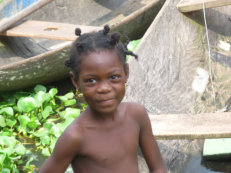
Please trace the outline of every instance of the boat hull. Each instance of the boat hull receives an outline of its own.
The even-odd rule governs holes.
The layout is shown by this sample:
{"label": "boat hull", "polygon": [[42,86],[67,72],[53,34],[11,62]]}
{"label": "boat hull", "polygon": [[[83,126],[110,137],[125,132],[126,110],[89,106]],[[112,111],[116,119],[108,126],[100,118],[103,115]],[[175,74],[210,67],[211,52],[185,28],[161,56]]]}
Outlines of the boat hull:
{"label": "boat hull", "polygon": [[[6,91],[24,88],[32,86],[36,84],[45,84],[49,82],[53,82],[68,77],[68,73],[69,69],[64,68],[64,62],[68,57],[72,42],[62,42],[58,44],[57,48],[52,47],[52,50],[45,50],[37,51],[44,48],[45,44],[38,48],[37,45],[31,46],[31,39],[26,39],[26,41],[19,41],[18,46],[14,46],[16,41],[12,41],[12,38],[1,37],[4,49],[5,50],[0,51],[0,57],[4,57],[0,61],[1,65],[0,70],[0,91]],[[141,8],[139,8],[130,14],[123,14],[121,20],[120,19],[121,14],[114,14],[118,17],[113,18],[107,14],[106,16],[109,20],[104,19],[96,21],[95,19],[87,23],[83,21],[79,21],[81,25],[89,25],[102,26],[108,23],[111,27],[113,32],[117,32],[126,33],[131,39],[135,39],[141,37],[148,27],[162,6],[165,1],[163,0],[155,0],[148,3]],[[72,5],[70,1],[63,1],[64,4],[60,4],[56,0],[42,9],[36,12],[27,19],[29,19],[53,21],[54,22],[67,22],[75,24],[79,22],[69,16],[72,14],[70,14],[64,10],[63,13],[63,17],[60,16],[54,19],[52,15],[57,13],[51,13],[53,7],[66,9],[61,5]],[[5,57],[7,53],[13,62],[6,64]],[[78,6],[85,2],[92,3],[97,3],[94,1],[73,1],[79,3]],[[24,52],[19,48],[25,44],[27,44]],[[21,51],[22,56],[17,56]],[[79,10],[77,4],[75,10]],[[102,5],[107,6],[107,4],[97,4]],[[14,52],[19,52],[18,54],[14,54]],[[113,3],[117,1],[109,1]],[[6,51],[6,49],[10,49],[10,51]],[[123,3],[127,3],[129,2],[124,1]],[[18,37],[13,39],[18,40]],[[3,51],[7,52],[5,55]],[[70,17],[70,20],[66,20]],[[26,47],[30,45],[30,48]],[[27,52],[29,48],[30,52]]]}
{"label": "boat hull", "polygon": [[[230,46],[231,34],[231,22],[228,20],[231,15],[231,6],[227,6],[210,9],[206,9],[206,14],[211,56],[210,62],[208,45],[205,33],[206,29],[203,14],[203,10],[192,12],[185,14],[179,12],[176,7],[179,0],[167,0],[140,42],[135,51],[139,56],[139,60],[129,59],[130,72],[126,94],[126,101],[138,102],[145,106],[148,112],[153,115],[160,116],[164,114],[195,114],[208,112],[225,111],[230,111],[231,97],[230,85],[231,77],[231,68],[230,64],[231,54]],[[187,168],[189,160],[196,155],[199,157],[203,147],[203,140],[163,140],[158,142],[163,158],[169,171],[181,173],[190,172]],[[212,70],[212,77],[215,96],[214,96],[210,76],[210,66]],[[197,169],[195,165],[191,172],[199,172],[200,164]],[[153,133],[155,137],[155,131]]]}

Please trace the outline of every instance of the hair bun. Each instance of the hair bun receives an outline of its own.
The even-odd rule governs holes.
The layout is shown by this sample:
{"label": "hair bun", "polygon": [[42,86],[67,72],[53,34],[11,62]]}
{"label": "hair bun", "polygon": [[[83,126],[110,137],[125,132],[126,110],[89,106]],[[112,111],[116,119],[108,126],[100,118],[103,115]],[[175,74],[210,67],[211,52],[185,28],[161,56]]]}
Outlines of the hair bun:
{"label": "hair bun", "polygon": [[76,28],[75,31],[75,35],[77,36],[81,36],[81,29],[80,28]]}
{"label": "hair bun", "polygon": [[67,67],[71,67],[71,65],[70,60],[66,60],[65,63],[66,68]]}
{"label": "hair bun", "polygon": [[115,33],[111,35],[111,45],[114,45],[118,43],[120,39],[120,34],[119,33]]}
{"label": "hair bun", "polygon": [[111,28],[107,25],[105,25],[103,30],[103,34],[106,35],[109,33],[110,29]]}

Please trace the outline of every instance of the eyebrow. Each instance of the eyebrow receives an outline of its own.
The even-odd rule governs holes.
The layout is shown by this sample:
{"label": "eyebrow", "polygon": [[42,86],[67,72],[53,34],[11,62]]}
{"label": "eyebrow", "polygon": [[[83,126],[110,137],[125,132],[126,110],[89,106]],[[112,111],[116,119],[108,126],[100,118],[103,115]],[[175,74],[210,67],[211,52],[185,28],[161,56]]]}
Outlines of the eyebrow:
{"label": "eyebrow", "polygon": [[[87,77],[94,77],[98,76],[95,74],[89,73],[88,74],[84,74],[81,76],[86,78]],[[113,69],[111,72],[110,70],[108,74],[112,74],[118,72],[122,72],[122,70],[118,68],[119,69]]]}

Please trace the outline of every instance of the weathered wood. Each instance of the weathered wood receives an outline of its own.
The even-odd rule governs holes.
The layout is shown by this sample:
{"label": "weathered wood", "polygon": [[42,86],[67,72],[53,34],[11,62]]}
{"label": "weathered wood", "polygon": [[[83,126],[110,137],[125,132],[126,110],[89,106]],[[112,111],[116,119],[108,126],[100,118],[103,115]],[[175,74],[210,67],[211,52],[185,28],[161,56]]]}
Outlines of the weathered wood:
{"label": "weathered wood", "polygon": [[210,113],[190,115],[191,114],[177,114],[155,115],[150,115],[150,119],[152,124],[153,133],[156,139],[194,139],[217,138],[224,138],[231,137],[231,112],[228,112],[224,113]]}
{"label": "weathered wood", "polygon": [[0,35],[9,36],[17,36],[24,37],[41,38],[57,40],[72,41],[76,40],[75,29],[76,27],[81,28],[82,32],[82,33],[87,32],[96,31],[102,29],[102,27],[90,26],[77,25],[64,23],[47,22],[43,21],[39,21],[29,20],[19,25],[4,32],[0,33]]}
{"label": "weathered wood", "polygon": [[[221,42],[230,43],[231,33],[231,22],[227,21],[231,13],[231,6],[225,6],[206,10],[206,16],[212,56],[212,61],[211,66],[214,82],[214,87],[216,95],[215,103],[212,94],[211,83],[207,82],[206,88],[203,93],[199,93],[192,85],[196,79],[200,77],[197,71],[198,68],[208,72],[208,53],[205,35],[205,29],[202,11],[198,11],[182,14],[176,7],[180,0],[167,0],[150,27],[149,27],[135,51],[139,57],[138,62],[133,58],[129,58],[129,72],[128,87],[126,91],[126,101],[138,102],[145,106],[150,115],[175,114],[197,114],[207,112],[215,112],[219,109],[224,108],[226,104],[230,105],[230,100],[231,92],[230,88],[231,76],[231,57],[220,55],[221,52],[230,52],[230,50],[224,50],[219,46]],[[159,140],[158,143],[161,153],[169,172],[185,173],[190,159],[196,154],[201,153],[203,145],[203,139],[199,140]],[[169,121],[166,116],[165,121]],[[201,86],[199,82],[197,86]],[[158,135],[153,131],[154,135]]]}
{"label": "weathered wood", "polygon": [[24,9],[16,14],[12,16],[6,20],[4,20],[1,22],[0,23],[0,32],[1,32],[7,29],[14,24],[19,21],[23,18],[27,16],[33,12],[39,9],[45,5],[51,2],[53,0],[41,0],[37,2],[36,2],[28,7]]}
{"label": "weathered wood", "polygon": [[[178,10],[182,12],[189,12],[203,9],[203,0],[181,0],[177,5]],[[231,5],[231,0],[204,0],[205,8],[213,8],[222,6]]]}
{"label": "weathered wood", "polygon": [[[139,0],[141,1],[133,0],[106,0],[108,1],[101,0],[97,1],[93,0],[69,0],[67,1],[54,1],[33,13],[25,19],[30,20],[49,21],[61,23],[69,23],[77,25],[92,26],[98,26],[102,29],[105,24],[109,24],[111,28],[111,32],[115,32],[126,33],[131,40],[141,37],[153,20],[165,1],[166,0]],[[41,39],[24,37],[24,40],[20,39],[21,43],[17,42],[17,46],[15,43],[18,37],[0,37],[0,92],[18,89],[32,86],[38,83],[44,84],[62,79],[69,76],[68,69],[64,67],[64,62],[68,57],[72,41],[65,41]],[[36,46],[32,46],[36,49],[32,49],[28,40],[32,41],[40,47],[42,48],[43,53],[38,54]],[[16,58],[17,56],[17,61],[8,61],[13,53]],[[44,47],[47,51],[43,51]],[[28,57],[29,53],[32,56]],[[20,45],[23,45],[21,49]]]}

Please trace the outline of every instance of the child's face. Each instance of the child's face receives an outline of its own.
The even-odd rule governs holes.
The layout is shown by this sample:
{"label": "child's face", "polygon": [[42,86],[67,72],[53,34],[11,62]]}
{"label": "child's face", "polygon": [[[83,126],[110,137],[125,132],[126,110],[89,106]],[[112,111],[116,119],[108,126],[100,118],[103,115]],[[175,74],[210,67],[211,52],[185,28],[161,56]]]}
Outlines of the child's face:
{"label": "child's face", "polygon": [[100,50],[102,51],[93,52],[82,56],[84,56],[81,62],[79,76],[78,80],[71,74],[73,82],[77,88],[81,90],[86,101],[91,109],[96,112],[102,114],[109,114],[114,112],[122,100],[124,96],[125,92],[125,84],[127,80],[129,72],[128,69],[128,65],[125,70],[122,63],[119,59],[117,52],[113,50]]}

